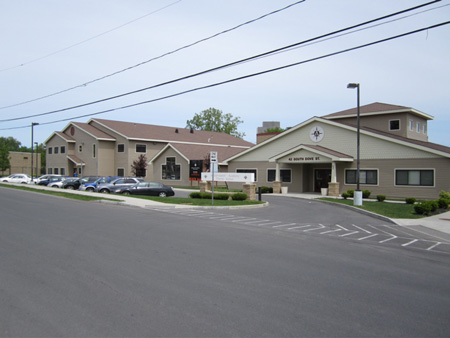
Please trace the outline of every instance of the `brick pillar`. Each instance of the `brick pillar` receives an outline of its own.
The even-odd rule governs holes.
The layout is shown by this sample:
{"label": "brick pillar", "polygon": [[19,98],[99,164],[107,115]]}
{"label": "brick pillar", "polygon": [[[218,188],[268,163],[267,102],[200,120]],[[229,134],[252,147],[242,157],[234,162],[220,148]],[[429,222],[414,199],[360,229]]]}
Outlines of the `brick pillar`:
{"label": "brick pillar", "polygon": [[204,181],[200,181],[199,184],[200,188],[200,192],[203,193],[205,193],[207,189],[207,183],[209,182]]}
{"label": "brick pillar", "polygon": [[247,194],[248,198],[246,199],[251,200],[256,200],[256,185],[257,184],[253,183],[246,184],[248,183],[244,184],[243,185],[243,193]]}
{"label": "brick pillar", "polygon": [[281,183],[283,182],[279,181],[274,181],[273,184],[273,193],[281,193]]}
{"label": "brick pillar", "polygon": [[328,196],[332,196],[337,197],[339,196],[339,182],[329,182],[328,185]]}

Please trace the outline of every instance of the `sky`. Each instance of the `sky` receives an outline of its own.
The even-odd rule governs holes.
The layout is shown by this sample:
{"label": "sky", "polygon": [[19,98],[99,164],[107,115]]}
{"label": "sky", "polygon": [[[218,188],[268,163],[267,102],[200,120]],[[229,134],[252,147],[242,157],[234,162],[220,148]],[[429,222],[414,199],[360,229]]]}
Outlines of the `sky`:
{"label": "sky", "polygon": [[[34,127],[34,142],[44,143],[53,132],[63,130],[71,121],[84,122],[97,118],[184,128],[195,114],[212,107],[242,119],[237,131],[246,133],[244,139],[255,143],[257,129],[265,121],[279,121],[283,128],[295,126],[314,116],[321,116],[356,107],[356,90],[347,89],[347,83],[360,83],[361,105],[379,102],[410,107],[435,117],[428,124],[429,141],[450,147],[450,24],[363,48],[323,58],[322,56],[445,22],[450,20],[450,0],[444,0],[387,20],[364,26],[364,30],[346,31],[344,35],[325,40],[320,40],[262,58],[130,95],[74,109],[69,108],[160,84],[294,44],[431,1],[403,0],[307,0],[296,4],[296,0],[130,0],[126,1],[108,0],[16,0],[3,2],[0,8],[0,84],[0,137],[13,137],[26,146],[31,147],[31,123],[40,123]],[[264,74],[128,108],[121,108],[295,63],[301,64]],[[292,4],[296,5],[270,15],[261,17]],[[44,114],[60,109],[67,109],[56,113]]]}

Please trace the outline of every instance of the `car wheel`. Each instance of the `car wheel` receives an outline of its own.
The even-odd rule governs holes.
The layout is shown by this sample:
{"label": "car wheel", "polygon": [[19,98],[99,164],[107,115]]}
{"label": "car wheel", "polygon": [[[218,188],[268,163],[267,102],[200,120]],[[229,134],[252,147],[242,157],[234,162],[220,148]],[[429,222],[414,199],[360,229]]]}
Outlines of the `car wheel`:
{"label": "car wheel", "polygon": [[94,188],[90,187],[89,187],[85,189],[87,190],[86,191],[90,192],[94,192]]}
{"label": "car wheel", "polygon": [[125,191],[121,194],[126,195],[128,195],[126,196],[130,195],[130,192],[129,191]]}
{"label": "car wheel", "polygon": [[73,186],[67,186],[66,189],[71,190],[75,190]]}
{"label": "car wheel", "polygon": [[159,197],[167,197],[167,194],[164,192],[160,192],[159,195]]}
{"label": "car wheel", "polygon": [[110,193],[108,189],[102,189],[101,188],[100,193],[105,193],[106,194]]}

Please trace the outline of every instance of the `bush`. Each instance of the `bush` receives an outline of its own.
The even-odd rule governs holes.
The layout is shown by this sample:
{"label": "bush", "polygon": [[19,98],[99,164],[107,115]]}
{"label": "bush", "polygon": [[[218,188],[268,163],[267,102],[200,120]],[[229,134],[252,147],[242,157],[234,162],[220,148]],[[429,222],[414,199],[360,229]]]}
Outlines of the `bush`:
{"label": "bush", "polygon": [[273,193],[273,189],[272,187],[262,186],[261,189],[261,193]]}
{"label": "bush", "polygon": [[431,210],[432,212],[436,211],[439,207],[438,201],[436,200],[432,200],[434,201],[427,201],[431,206]]}
{"label": "bush", "polygon": [[212,199],[212,194],[210,193],[201,193],[201,198],[204,199]]}
{"label": "bush", "polygon": [[450,199],[447,199],[442,197],[437,200],[439,210],[440,209],[447,209],[450,203]]}
{"label": "bush", "polygon": [[369,190],[364,190],[362,191],[363,197],[363,198],[367,198],[365,199],[369,198],[369,197],[371,193]]}
{"label": "bush", "polygon": [[415,198],[405,198],[406,205],[407,204],[415,204],[416,200]]}
{"label": "bush", "polygon": [[349,198],[350,196],[350,194],[346,192],[342,193],[341,196],[345,199]]}
{"label": "bush", "polygon": [[218,193],[220,194],[214,194],[214,199],[217,200],[228,200],[229,196],[228,194],[220,193],[222,194]]}
{"label": "bush", "polygon": [[386,196],[384,195],[377,195],[376,198],[378,202],[383,202],[386,198]]}
{"label": "bush", "polygon": [[191,198],[201,199],[202,198],[202,194],[199,192],[193,192],[188,196]]}
{"label": "bush", "polygon": [[414,207],[414,211],[415,209],[416,214],[423,215],[430,215],[430,213],[432,209],[431,203],[428,203],[431,201],[426,201],[418,203]]}
{"label": "bush", "polygon": [[350,198],[351,196],[353,199],[354,195],[354,190],[350,189],[351,190],[347,190],[347,195],[348,193]]}
{"label": "bush", "polygon": [[235,193],[231,195],[232,200],[242,201],[247,199],[247,194],[243,193]]}
{"label": "bush", "polygon": [[440,198],[444,198],[448,200],[450,200],[450,193],[445,191],[441,191],[439,195]]}

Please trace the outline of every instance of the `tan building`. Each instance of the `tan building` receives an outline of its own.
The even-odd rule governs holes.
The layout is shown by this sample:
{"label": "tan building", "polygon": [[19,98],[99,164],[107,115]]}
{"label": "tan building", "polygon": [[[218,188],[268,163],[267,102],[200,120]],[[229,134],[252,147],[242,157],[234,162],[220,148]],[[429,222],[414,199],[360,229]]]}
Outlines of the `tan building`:
{"label": "tan building", "polygon": [[[3,172],[0,172],[0,176],[7,176],[12,174],[16,174],[20,173],[29,175],[31,176],[32,172],[34,177],[41,175],[40,174],[41,162],[41,158],[40,153],[33,152],[33,160],[32,162],[31,152],[18,152],[10,151],[8,154],[9,157],[10,167],[9,169]],[[30,169],[33,164],[33,170]]]}
{"label": "tan building", "polygon": [[223,160],[253,146],[251,143],[224,133],[211,132],[180,128],[98,119],[91,119],[88,123],[71,122],[62,131],[54,132],[45,142],[47,150],[46,169],[48,174],[73,175],[75,171],[79,176],[132,176],[131,165],[141,154],[145,155],[149,163],[144,177],[147,181],[156,181],[178,186],[188,186],[192,183],[190,173],[191,161],[201,161],[213,150],[218,152]]}
{"label": "tan building", "polygon": [[[274,186],[274,191],[278,191],[281,185],[291,192],[321,192],[321,188],[327,188],[330,195],[337,195],[350,189],[356,189],[357,127],[357,110],[355,108],[320,117],[314,117],[280,134],[266,140],[251,148],[229,158],[225,162],[230,172],[254,172],[258,186]],[[427,121],[434,118],[413,108],[380,103],[360,106],[360,190],[370,190],[373,196],[380,194],[392,197],[436,198],[441,190],[450,191],[450,147],[440,145],[428,142]]]}

